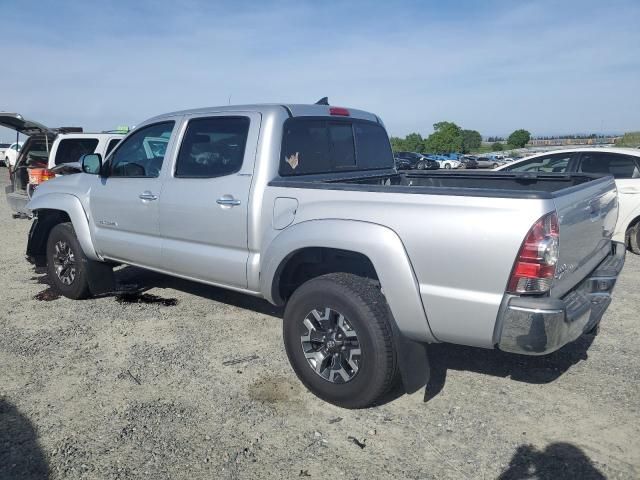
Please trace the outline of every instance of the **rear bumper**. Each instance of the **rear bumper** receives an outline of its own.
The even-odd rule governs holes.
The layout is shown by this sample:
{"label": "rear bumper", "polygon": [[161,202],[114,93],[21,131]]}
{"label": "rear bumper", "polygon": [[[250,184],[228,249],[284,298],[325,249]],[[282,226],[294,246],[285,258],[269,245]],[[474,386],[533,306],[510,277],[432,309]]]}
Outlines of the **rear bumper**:
{"label": "rear bumper", "polygon": [[573,341],[597,325],[611,302],[611,296],[618,276],[624,265],[626,249],[624,243],[612,242],[612,251],[583,281],[561,299],[545,297],[521,297],[508,295],[504,300],[498,320],[499,335],[498,348],[503,351],[531,355],[543,355],[552,352]]}
{"label": "rear bumper", "polygon": [[7,201],[11,209],[15,212],[26,215],[31,215],[31,213],[26,207],[29,201],[28,196],[24,193],[14,192],[14,188],[12,184],[5,187],[5,193]]}

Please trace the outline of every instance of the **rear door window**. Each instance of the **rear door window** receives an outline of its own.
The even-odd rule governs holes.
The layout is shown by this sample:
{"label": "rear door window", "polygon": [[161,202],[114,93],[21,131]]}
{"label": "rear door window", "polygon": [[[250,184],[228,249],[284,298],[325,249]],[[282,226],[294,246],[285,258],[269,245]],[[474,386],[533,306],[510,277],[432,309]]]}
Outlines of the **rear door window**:
{"label": "rear door window", "polygon": [[98,144],[98,138],[82,138],[80,139],[64,139],[60,141],[55,157],[55,164],[57,165],[79,161],[80,157],[86,154],[93,153]]}
{"label": "rear door window", "polygon": [[297,118],[286,121],[284,130],[280,174],[284,176],[325,173],[341,171],[390,168],[394,168],[394,160],[388,137],[384,128],[375,123],[361,120],[337,121],[322,119]]}
{"label": "rear door window", "polygon": [[175,173],[175,177],[198,178],[212,178],[231,174],[239,171],[243,161],[250,123],[250,119],[246,117],[211,117],[190,120],[179,152]]}
{"label": "rear door window", "polygon": [[582,153],[580,164],[580,172],[587,173],[610,174],[617,178],[621,179],[640,178],[640,173],[637,161],[634,157],[626,155],[611,153],[597,152]]}

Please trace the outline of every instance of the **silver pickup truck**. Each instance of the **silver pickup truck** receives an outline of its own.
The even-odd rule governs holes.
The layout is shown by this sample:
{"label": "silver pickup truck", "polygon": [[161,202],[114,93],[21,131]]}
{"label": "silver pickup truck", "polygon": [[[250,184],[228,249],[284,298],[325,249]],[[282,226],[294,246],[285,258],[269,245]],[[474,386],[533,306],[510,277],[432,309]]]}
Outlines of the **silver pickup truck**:
{"label": "silver pickup truck", "polygon": [[56,178],[39,187],[28,206],[35,216],[28,240],[27,255],[35,264],[46,265],[54,287],[69,298],[80,299],[114,289],[113,265],[129,264],[263,298],[276,305],[286,305],[283,326],[284,343],[292,367],[305,386],[322,399],[350,409],[373,405],[386,393],[398,375],[409,393],[423,385],[429,377],[428,343],[447,342],[535,355],[552,352],[596,327],[611,300],[612,290],[624,263],[625,247],[611,241],[618,211],[615,183],[611,176],[506,173],[396,172],[388,136],[379,117],[363,111],[322,105],[253,105],[218,107],[178,112],[155,117],[136,127],[105,160],[95,154],[85,155],[77,166],[81,173]]}

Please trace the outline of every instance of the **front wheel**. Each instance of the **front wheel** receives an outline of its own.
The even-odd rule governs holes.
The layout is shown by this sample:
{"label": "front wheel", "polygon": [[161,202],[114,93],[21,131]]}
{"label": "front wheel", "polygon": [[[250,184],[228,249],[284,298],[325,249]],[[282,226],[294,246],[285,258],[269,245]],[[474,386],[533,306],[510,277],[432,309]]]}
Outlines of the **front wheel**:
{"label": "front wheel", "polygon": [[499,165],[496,163],[495,162],[492,166],[493,169],[494,167],[494,169],[498,167]]}
{"label": "front wheel", "polygon": [[90,296],[88,277],[88,260],[80,246],[71,223],[67,222],[56,225],[51,231],[48,238],[46,251],[47,261],[47,275],[52,287],[66,297],[73,299],[83,299]]}
{"label": "front wheel", "polygon": [[447,163],[444,165],[445,170],[446,169],[451,169],[451,164]]}
{"label": "front wheel", "polygon": [[426,166],[424,162],[419,162],[417,165],[417,169],[422,170],[423,170],[427,167]]}
{"label": "front wheel", "polygon": [[640,223],[637,223],[636,225],[628,230],[627,234],[629,250],[635,254],[640,255]]}
{"label": "front wheel", "polygon": [[290,363],[301,382],[314,394],[325,401],[344,408],[364,408],[374,405],[388,392],[397,374],[397,356],[392,334],[391,315],[385,299],[380,290],[371,280],[347,273],[332,273],[309,280],[296,290],[288,302],[284,315],[283,332],[285,347]]}

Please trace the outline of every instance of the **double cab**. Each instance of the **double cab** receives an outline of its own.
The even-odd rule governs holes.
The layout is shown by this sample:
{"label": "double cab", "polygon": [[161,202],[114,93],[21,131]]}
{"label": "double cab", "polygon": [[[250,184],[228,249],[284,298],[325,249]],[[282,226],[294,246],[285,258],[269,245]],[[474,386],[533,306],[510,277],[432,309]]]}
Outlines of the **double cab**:
{"label": "double cab", "polygon": [[[611,241],[619,209],[613,176],[589,174],[397,171],[387,132],[379,116],[361,110],[323,105],[289,105],[274,104],[215,107],[169,113],[148,120],[129,133],[109,155],[87,154],[77,166],[81,173],[59,177],[38,187],[27,207],[35,215],[27,247],[28,259],[47,268],[53,286],[68,298],[81,299],[114,289],[113,265],[128,264],[262,298],[284,308],[283,343],[294,371],[307,388],[324,400],[348,408],[362,408],[380,401],[399,375],[406,391],[414,391],[427,381],[429,344],[447,342],[532,355],[550,353],[596,327],[611,301],[611,293],[624,262],[625,246]],[[259,323],[246,325],[247,331],[260,328]]]}

